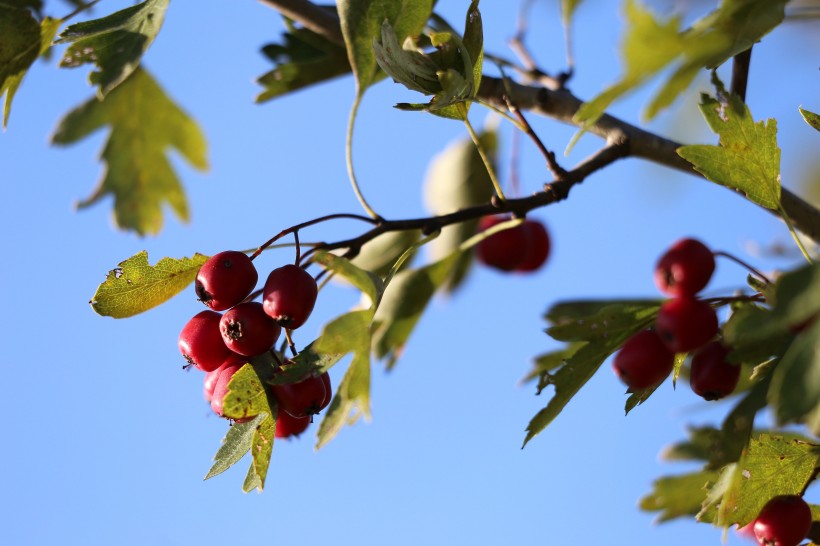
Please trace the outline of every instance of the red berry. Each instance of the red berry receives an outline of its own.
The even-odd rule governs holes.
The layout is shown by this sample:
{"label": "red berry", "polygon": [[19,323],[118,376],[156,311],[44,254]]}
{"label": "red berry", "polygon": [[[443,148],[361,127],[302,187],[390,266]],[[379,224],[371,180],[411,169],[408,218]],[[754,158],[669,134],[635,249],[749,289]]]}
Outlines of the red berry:
{"label": "red berry", "polygon": [[212,410],[219,416],[223,416],[223,406],[224,398],[228,391],[228,384],[235,373],[246,363],[247,359],[238,355],[234,355],[225,361],[224,365],[220,369],[215,383],[213,392],[210,401]]}
{"label": "red berry", "polygon": [[690,386],[695,393],[707,400],[717,400],[731,394],[737,385],[740,377],[740,366],[727,361],[726,357],[730,350],[717,341],[713,341],[701,348],[692,358],[690,377]]}
{"label": "red berry", "polygon": [[226,346],[220,333],[220,326],[221,314],[210,310],[205,310],[196,315],[187,322],[179,336],[178,343],[179,349],[188,363],[203,371],[208,372],[215,370],[232,354],[231,350]]}
{"label": "red berry", "polygon": [[277,417],[275,428],[275,438],[283,438],[298,437],[301,433],[305,431],[312,421],[311,416],[301,417],[294,417],[283,411],[280,411]]}
{"label": "red berry", "polygon": [[251,260],[246,254],[236,251],[225,251],[217,254],[208,259],[200,269],[196,277],[195,288],[198,297],[206,305],[212,309],[219,311],[228,309],[239,303],[250,294],[258,281],[258,274]]}
{"label": "red berry", "polygon": [[274,385],[271,388],[279,404],[280,414],[284,411],[294,417],[302,417],[317,414],[329,404],[331,396],[328,377],[327,383],[324,379],[326,373],[319,376],[312,376],[298,383]]}
{"label": "red berry", "polygon": [[537,271],[546,261],[550,255],[551,244],[549,236],[545,226],[540,221],[527,219],[523,222],[520,227],[527,235],[528,243],[523,262],[516,267],[516,271],[527,272]]}
{"label": "red berry", "polygon": [[299,266],[289,264],[273,270],[268,277],[264,288],[263,303],[265,312],[280,325],[288,329],[297,329],[306,322],[314,307],[318,293],[317,283],[311,275]]}
{"label": "red berry", "polygon": [[635,334],[626,341],[617,354],[613,362],[613,369],[620,379],[633,391],[652,387],[661,383],[671,372],[674,366],[674,353],[669,350],[654,330],[645,330]]}
{"label": "red berry", "polygon": [[[475,250],[476,256],[479,261],[488,266],[503,271],[513,271],[524,263],[525,256],[524,252],[528,244],[528,234],[518,226],[496,233],[484,239],[476,245]],[[484,231],[498,224],[509,220],[510,218],[502,216],[488,216],[480,218],[478,231]]]}
{"label": "red berry", "polygon": [[715,268],[715,260],[712,251],[697,239],[686,238],[678,241],[663,254],[656,265],[654,275],[655,283],[662,292],[672,296],[692,296],[704,288],[710,279]]}
{"label": "red berry", "polygon": [[812,520],[811,510],[807,503],[800,497],[796,495],[781,495],[773,498],[764,506],[754,523],[754,533],[761,546],[797,546],[806,536],[811,528]]}
{"label": "red berry", "polygon": [[214,370],[206,373],[204,381],[203,391],[204,397],[209,403],[212,399],[215,388],[221,369],[221,367]]}
{"label": "red berry", "polygon": [[231,350],[241,355],[248,356],[254,356],[264,353],[272,347],[280,335],[281,329],[265,312],[261,303],[255,302],[245,302],[234,307],[224,314],[220,322],[220,329],[224,343]]}
{"label": "red berry", "polygon": [[689,297],[680,297],[669,300],[662,305],[659,311],[656,322],[656,330],[670,350],[677,353],[690,351],[701,347],[713,338],[718,330],[718,320],[714,309],[704,301]]}

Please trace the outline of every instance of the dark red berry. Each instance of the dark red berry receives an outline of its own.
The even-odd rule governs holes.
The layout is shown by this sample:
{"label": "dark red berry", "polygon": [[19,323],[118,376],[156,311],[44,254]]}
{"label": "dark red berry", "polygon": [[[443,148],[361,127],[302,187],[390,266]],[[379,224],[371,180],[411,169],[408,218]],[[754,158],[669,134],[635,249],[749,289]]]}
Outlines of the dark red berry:
{"label": "dark red berry", "polygon": [[275,438],[284,438],[297,437],[306,430],[312,421],[311,416],[301,417],[294,417],[283,411],[280,411],[277,417],[275,428]]}
{"label": "dark red berry", "polygon": [[225,345],[234,352],[245,356],[253,356],[261,354],[269,350],[274,344],[280,335],[281,329],[265,312],[261,303],[255,302],[245,302],[234,307],[224,314],[220,322],[220,331]]}
{"label": "dark red berry", "polygon": [[551,244],[549,236],[545,226],[540,221],[527,219],[521,224],[520,228],[525,232],[528,241],[524,260],[516,267],[516,271],[527,272],[537,271],[547,260],[549,256],[551,248]]}
{"label": "dark red berry", "polygon": [[692,359],[690,375],[690,386],[695,393],[707,400],[717,400],[731,394],[737,385],[740,377],[740,366],[727,361],[726,357],[731,351],[719,342],[715,341],[709,343],[700,349]]}
{"label": "dark red berry", "polygon": [[198,298],[206,305],[212,309],[219,311],[225,310],[236,305],[249,295],[258,281],[258,274],[251,260],[246,254],[236,251],[225,251],[217,254],[208,259],[199,270],[195,283],[195,288]]}
{"label": "dark red berry", "polygon": [[213,396],[214,391],[221,369],[221,367],[214,370],[206,373],[204,381],[203,390],[204,397],[206,401],[210,402]]}
{"label": "dark red berry", "polygon": [[300,267],[293,264],[289,264],[273,270],[268,277],[264,288],[263,303],[265,312],[282,327],[289,329],[296,329],[305,323],[313,310],[318,294],[318,289],[316,281],[310,274]]}
{"label": "dark red berry", "polygon": [[[475,250],[476,258],[485,265],[503,271],[513,271],[524,263],[525,257],[524,252],[528,244],[528,235],[519,225],[494,234],[484,239],[476,245]],[[509,220],[510,218],[502,216],[487,216],[480,219],[478,229],[480,233],[498,224]]]}
{"label": "dark red berry", "polygon": [[208,372],[215,370],[232,354],[231,350],[226,346],[220,333],[220,322],[222,315],[214,311],[206,310],[196,315],[186,323],[178,339],[178,344],[180,351],[188,363],[203,371]]}
{"label": "dark red berry", "polygon": [[228,384],[235,373],[246,363],[247,359],[238,355],[234,355],[228,359],[220,369],[215,383],[213,392],[210,401],[212,410],[219,416],[223,416],[223,406],[224,398],[228,391]]}
{"label": "dark red berry", "polygon": [[669,350],[654,330],[644,330],[633,335],[627,340],[616,355],[613,362],[613,368],[618,377],[633,391],[652,387],[661,383],[671,372],[674,366],[674,353]]}
{"label": "dark red berry", "polygon": [[754,523],[754,534],[761,546],[796,546],[808,535],[812,522],[812,516],[810,506],[798,495],[781,495],[773,498],[764,506]]}
{"label": "dark red berry", "polygon": [[704,301],[689,297],[680,297],[669,300],[662,305],[659,311],[656,322],[656,330],[670,350],[677,353],[690,351],[701,347],[713,338],[718,330],[718,320],[714,309]]}
{"label": "dark red berry", "polygon": [[326,407],[330,401],[331,395],[328,385],[330,381],[325,382],[323,375],[317,376],[312,376],[298,383],[274,385],[271,388],[279,404],[280,414],[284,411],[294,417],[302,417],[316,414]]}
{"label": "dark red berry", "polygon": [[678,241],[663,254],[657,263],[654,275],[655,283],[662,292],[672,296],[693,296],[707,285],[715,268],[715,260],[712,251],[697,239],[686,238]]}

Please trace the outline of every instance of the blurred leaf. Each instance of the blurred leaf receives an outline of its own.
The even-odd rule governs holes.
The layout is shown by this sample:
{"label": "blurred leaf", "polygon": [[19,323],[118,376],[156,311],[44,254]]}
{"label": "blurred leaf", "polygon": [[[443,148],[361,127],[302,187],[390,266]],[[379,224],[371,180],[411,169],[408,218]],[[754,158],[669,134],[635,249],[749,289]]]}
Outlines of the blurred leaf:
{"label": "blurred leaf", "polygon": [[73,68],[88,63],[94,63],[99,70],[91,72],[89,80],[94,85],[99,85],[98,97],[103,98],[132,74],[138,67],[142,56],[151,44],[161,28],[165,13],[170,0],[147,0],[139,4],[124,9],[102,18],[78,23],[68,26],[60,35],[56,43],[70,43],[59,66]]}
{"label": "blurred leaf", "polygon": [[252,421],[241,423],[236,423],[230,426],[221,446],[214,457],[214,463],[208,472],[204,479],[206,480],[220,474],[238,462],[251,448],[253,435],[257,426],[260,422],[268,417],[267,414],[259,414]]}
{"label": "blurred leaf", "polygon": [[194,281],[197,273],[208,257],[197,253],[191,258],[174,259],[170,258],[163,258],[154,266],[149,265],[147,252],[143,251],[120,263],[119,267],[109,272],[104,282],[100,284],[90,302],[94,311],[101,315],[116,318],[126,318],[148,310],[166,301],[181,291]]}
{"label": "blurred leaf", "polygon": [[[427,209],[434,215],[447,214],[468,207],[488,202],[494,193],[493,187],[488,171],[471,139],[459,139],[433,158],[425,175],[424,188],[424,196]],[[437,261],[449,255],[477,231],[479,220],[470,220],[464,222],[444,227],[440,236],[429,244],[431,261]],[[445,289],[449,292],[455,291],[465,279],[473,260],[473,252],[461,254],[445,284]],[[498,135],[495,129],[487,129],[479,134],[479,141],[489,155],[491,163],[495,165],[498,146]]]}
{"label": "blurred leaf", "polygon": [[522,380],[524,383],[536,378],[540,378],[536,394],[539,395],[543,389],[549,384],[548,379],[544,377],[545,374],[565,364],[566,359],[572,356],[585,343],[572,343],[559,350],[539,355],[534,359],[534,367]]}
{"label": "blurred leaf", "polygon": [[382,280],[372,272],[362,269],[351,263],[351,261],[331,253],[320,251],[315,254],[315,260],[326,268],[336,273],[344,278],[368,296],[373,304],[377,305],[381,298],[384,288]]}
{"label": "blurred leaf", "polygon": [[467,12],[463,39],[463,43],[471,63],[471,73],[465,75],[465,77],[472,75],[472,88],[470,98],[475,97],[479,87],[483,74],[483,59],[484,55],[483,42],[483,23],[481,14],[478,8],[479,0],[472,0]]}
{"label": "blurred leaf", "polygon": [[677,381],[680,375],[683,365],[685,361],[688,356],[688,353],[677,353],[674,358],[673,373],[672,371],[673,388],[676,387]]}
{"label": "blurred leaf", "polygon": [[647,325],[653,323],[660,306],[659,302],[650,301],[646,302],[626,303],[615,303],[604,307],[595,313],[548,328],[546,333],[558,341],[604,341],[614,335],[620,335],[625,331],[636,332],[643,328],[636,328],[636,324]]}
{"label": "blurred leaf", "polygon": [[188,204],[183,190],[166,154],[170,148],[175,149],[195,167],[201,170],[207,170],[206,145],[204,137],[196,123],[171,100],[153,78],[144,69],[139,69],[103,101],[93,98],[67,114],[61,121],[52,139],[52,143],[64,145],[74,143],[105,126],[112,128],[102,153],[106,166],[104,178],[92,195],[77,205],[82,208],[92,205],[108,194],[114,194],[115,219],[119,227],[136,231],[139,235],[159,233],[163,222],[162,204],[166,201],[183,221],[189,220]]}
{"label": "blurred leaf", "polygon": [[812,324],[806,327],[795,339],[775,369],[773,374],[769,400],[773,407],[779,424],[798,422],[820,407],[820,319],[815,319]]}
{"label": "blurred leaf", "polygon": [[726,344],[733,349],[728,356],[728,361],[740,364],[746,362],[758,363],[783,354],[791,342],[793,336],[786,330],[785,326],[777,327],[777,323],[773,319],[772,311],[752,304],[744,306],[736,310],[722,327],[722,331]]}
{"label": "blurred leaf", "polygon": [[818,131],[820,131],[820,115],[800,107],[799,110],[801,115],[808,125],[809,124],[813,128]]}
{"label": "blurred leaf", "polygon": [[[3,129],[7,128],[13,99],[25,75],[30,67],[38,57],[48,50],[61,21],[46,17],[38,24],[28,9],[11,7],[0,3],[0,36],[3,36],[4,43],[0,50],[0,98],[5,94],[5,100],[3,110]],[[36,7],[39,3],[31,3],[32,7]]]}
{"label": "blurred leaf", "polygon": [[698,513],[707,494],[707,490],[718,478],[718,471],[704,470],[687,474],[660,478],[653,483],[653,491],[640,500],[639,506],[643,511],[660,512],[657,522],[663,522],[683,516],[692,516]]}
{"label": "blurred leaf", "polygon": [[296,383],[309,377],[309,376],[318,375],[328,370],[340,360],[344,355],[344,353],[323,353],[317,352],[314,348],[314,343],[311,343],[297,354],[289,360],[290,364],[286,362],[276,374],[266,381],[269,385]]}
{"label": "blurred leaf", "polygon": [[413,246],[420,238],[421,234],[419,230],[385,232],[363,245],[360,252],[351,261],[355,266],[373,273],[383,279],[388,274],[392,267],[407,249]]}
{"label": "blurred leaf", "polygon": [[375,82],[378,68],[373,48],[373,40],[379,36],[383,21],[387,20],[394,30],[399,44],[408,36],[419,34],[432,11],[432,0],[420,0],[412,2],[399,2],[388,0],[338,0],[337,5],[342,31],[347,48],[349,60],[357,82],[357,93],[360,97],[368,86]]}
{"label": "blurred leaf", "polygon": [[768,374],[753,386],[737,404],[733,410],[726,417],[721,427],[722,439],[719,449],[715,449],[709,459],[710,468],[718,468],[724,464],[740,460],[744,449],[746,449],[752,436],[755,418],[757,413],[765,408],[767,404],[766,399],[772,375]]}
{"label": "blurred leaf", "polygon": [[714,454],[722,452],[723,435],[722,431],[710,426],[702,427],[690,427],[688,431],[689,437],[687,440],[668,446],[663,450],[660,457],[666,461],[710,461],[716,458],[723,460],[725,456]]}
{"label": "blurred leaf", "polygon": [[555,325],[561,325],[569,323],[573,323],[598,314],[606,308],[620,306],[632,308],[650,307],[654,306],[659,308],[663,301],[658,299],[635,299],[631,300],[571,300],[558,302],[552,305],[547,311],[544,316],[545,319]]}
{"label": "blurred leaf", "polygon": [[625,402],[625,415],[627,415],[636,407],[647,401],[660,385],[660,384],[654,386],[632,392]]}
{"label": "blurred leaf", "polygon": [[569,27],[572,18],[577,8],[583,0],[561,0],[561,7],[562,21],[565,27]]}
{"label": "blurred leaf", "polygon": [[777,144],[777,123],[773,118],[765,122],[755,123],[746,104],[736,95],[730,95],[728,106],[706,95],[702,95],[701,110],[712,130],[719,135],[720,146],[702,145],[681,146],[677,153],[692,164],[695,169],[711,181],[739,191],[746,195],[748,199],[764,207],[776,210],[780,208],[780,150]]}
{"label": "blurred leaf", "polygon": [[305,28],[295,28],[291,27],[288,32],[283,34],[283,44],[270,44],[263,47],[262,52],[276,65],[274,69],[259,77],[257,82],[266,89],[256,97],[257,104],[351,72],[346,49]]}

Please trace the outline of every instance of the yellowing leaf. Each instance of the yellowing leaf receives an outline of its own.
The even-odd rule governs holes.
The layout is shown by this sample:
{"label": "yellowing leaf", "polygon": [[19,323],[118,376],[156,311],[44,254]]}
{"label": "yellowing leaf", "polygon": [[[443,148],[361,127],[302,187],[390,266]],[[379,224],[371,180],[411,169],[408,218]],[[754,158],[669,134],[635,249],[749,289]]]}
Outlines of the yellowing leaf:
{"label": "yellowing leaf", "polygon": [[114,195],[115,220],[120,228],[137,231],[140,235],[159,233],[163,223],[162,203],[168,203],[180,219],[187,221],[189,215],[186,197],[179,181],[166,155],[169,148],[174,148],[194,166],[201,170],[207,169],[206,144],[204,137],[196,123],[171,100],[146,70],[139,69],[104,100],[93,98],[67,114],[61,121],[52,139],[53,144],[68,144],[76,142],[104,126],[109,126],[111,130],[101,155],[107,166],[103,180],[91,196],[78,204],[80,208],[92,205],[108,194]]}
{"label": "yellowing leaf", "polygon": [[67,27],[60,35],[56,43],[73,43],[66,51],[59,65],[71,68],[88,63],[94,63],[99,70],[91,73],[89,78],[92,84],[99,86],[99,94],[102,98],[124,81],[139,65],[142,56],[159,32],[170,0],[147,0],[139,4],[122,10],[103,18],[74,24]]}
{"label": "yellowing leaf", "polygon": [[116,318],[125,318],[141,313],[162,303],[171,298],[193,282],[200,267],[207,260],[207,256],[196,254],[191,258],[174,259],[170,258],[163,258],[154,266],[149,265],[147,252],[143,251],[118,264],[118,268],[109,272],[106,279],[98,288],[90,302],[94,311],[101,315]]}

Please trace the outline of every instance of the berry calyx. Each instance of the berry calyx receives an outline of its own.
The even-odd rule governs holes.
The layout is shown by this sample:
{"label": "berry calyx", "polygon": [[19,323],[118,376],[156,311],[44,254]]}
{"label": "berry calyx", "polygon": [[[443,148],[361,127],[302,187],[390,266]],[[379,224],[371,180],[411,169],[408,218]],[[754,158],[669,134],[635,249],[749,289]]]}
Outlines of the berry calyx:
{"label": "berry calyx", "polygon": [[704,301],[689,297],[678,297],[667,301],[661,306],[656,321],[656,330],[668,348],[675,353],[686,352],[699,348],[712,339],[718,331],[718,320],[714,309]]}
{"label": "berry calyx", "polygon": [[225,345],[233,352],[246,356],[255,356],[264,353],[273,346],[281,333],[281,329],[265,312],[261,303],[255,302],[245,302],[234,307],[225,313],[220,320],[220,327],[221,335]]}
{"label": "berry calyx", "polygon": [[205,372],[210,372],[219,368],[222,364],[233,352],[226,346],[220,333],[220,321],[222,317],[220,313],[209,310],[204,310],[190,319],[183,328],[178,339],[178,347],[187,363]]}
{"label": "berry calyx", "polygon": [[318,295],[318,287],[314,278],[302,268],[293,264],[288,264],[272,271],[265,284],[263,295],[263,304],[265,313],[281,326],[288,329],[297,329],[305,323],[312,312]]}
{"label": "berry calyx", "polygon": [[286,412],[280,411],[276,419],[275,432],[275,438],[286,438],[297,437],[306,430],[312,421],[311,416],[301,417],[296,417],[292,416]]}
{"label": "berry calyx", "polygon": [[195,290],[198,297],[202,302],[213,310],[220,311],[228,309],[236,305],[249,295],[258,281],[258,274],[251,260],[246,254],[236,251],[225,251],[217,254],[208,259],[199,270],[195,283]]}
{"label": "berry calyx", "polygon": [[693,296],[707,285],[715,269],[715,260],[712,251],[700,241],[690,238],[686,238],[678,241],[669,248],[661,257],[655,266],[654,279],[659,289],[666,294],[673,296]]}
{"label": "berry calyx", "polygon": [[715,341],[707,344],[696,353],[692,359],[690,375],[690,385],[693,391],[707,401],[718,400],[732,393],[738,384],[741,369],[739,365],[728,362],[726,358],[730,350],[719,342]]}
{"label": "berry calyx", "polygon": [[811,528],[812,520],[811,510],[807,503],[798,495],[781,495],[773,498],[764,506],[754,523],[754,534],[761,546],[797,546],[806,536]]}
{"label": "berry calyx", "polygon": [[312,376],[297,383],[274,385],[271,388],[280,408],[280,416],[283,411],[294,417],[301,417],[310,416],[318,413],[328,405],[331,399],[331,391],[329,387],[329,375],[327,380],[323,379],[327,374],[327,372],[319,376]]}
{"label": "berry calyx", "polygon": [[674,353],[668,349],[657,333],[653,330],[644,330],[633,335],[627,340],[616,355],[612,365],[617,376],[633,391],[653,387],[660,384],[671,372],[674,366]]}
{"label": "berry calyx", "polygon": [[537,271],[547,260],[549,256],[551,248],[551,242],[545,226],[540,221],[527,219],[522,224],[520,228],[524,231],[528,241],[524,260],[515,269],[516,271],[527,272]]}

